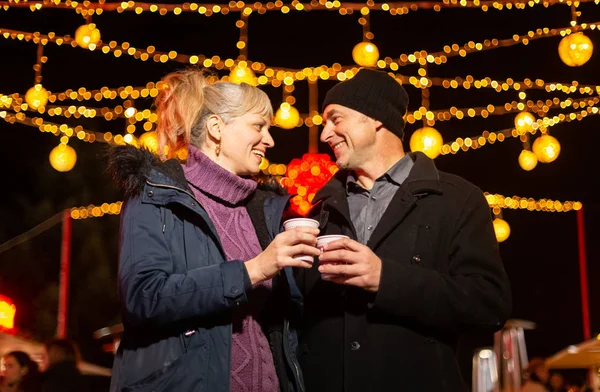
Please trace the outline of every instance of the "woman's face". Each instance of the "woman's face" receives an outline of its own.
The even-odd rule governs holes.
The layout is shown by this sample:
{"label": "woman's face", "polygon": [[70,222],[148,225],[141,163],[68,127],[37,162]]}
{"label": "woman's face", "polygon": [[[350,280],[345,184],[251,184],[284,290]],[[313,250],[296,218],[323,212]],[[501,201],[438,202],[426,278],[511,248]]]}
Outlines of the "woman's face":
{"label": "woman's face", "polygon": [[220,165],[229,171],[240,176],[245,176],[259,173],[259,166],[265,155],[267,148],[274,147],[274,141],[269,132],[270,123],[270,119],[265,117],[258,113],[251,112],[235,118],[228,122],[221,131],[221,150],[217,160]]}
{"label": "woman's face", "polygon": [[17,360],[13,356],[9,355],[3,358],[3,374],[5,378],[7,383],[10,385],[19,383],[21,379],[27,372],[27,368],[21,366]]}

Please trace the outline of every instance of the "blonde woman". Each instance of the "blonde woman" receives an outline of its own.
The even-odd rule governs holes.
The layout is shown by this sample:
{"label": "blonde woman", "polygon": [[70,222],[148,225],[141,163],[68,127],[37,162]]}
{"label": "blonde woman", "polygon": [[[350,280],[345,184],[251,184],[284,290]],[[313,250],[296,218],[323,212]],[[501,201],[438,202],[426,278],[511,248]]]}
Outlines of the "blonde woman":
{"label": "blonde woman", "polygon": [[[109,168],[118,184],[124,189],[126,202],[122,211],[119,280],[125,331],[114,363],[111,391],[303,391],[302,379],[296,359],[297,340],[291,320],[298,316],[300,296],[294,283],[291,267],[310,268],[310,264],[293,257],[298,254],[319,255],[315,246],[318,229],[301,228],[279,234],[282,216],[289,198],[258,189],[252,176],[258,173],[261,160],[274,143],[269,131],[273,109],[265,92],[246,84],[208,83],[201,71],[192,69],[169,74],[163,80],[167,86],[156,99],[160,159],[149,152],[131,147],[119,147],[111,150]],[[182,148],[188,148],[187,162],[183,164],[167,155]]]}

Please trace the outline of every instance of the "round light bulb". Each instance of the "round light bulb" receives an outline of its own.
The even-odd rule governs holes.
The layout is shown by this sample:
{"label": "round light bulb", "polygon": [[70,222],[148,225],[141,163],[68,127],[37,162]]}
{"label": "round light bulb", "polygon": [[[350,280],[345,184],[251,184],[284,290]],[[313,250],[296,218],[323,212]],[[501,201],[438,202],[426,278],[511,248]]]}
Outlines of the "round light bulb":
{"label": "round light bulb", "polygon": [[238,84],[243,83],[249,84],[255,86],[257,85],[257,79],[253,70],[243,65],[238,65],[231,70],[229,78],[230,82]]}
{"label": "round light bulb", "polygon": [[586,63],[591,57],[593,53],[593,44],[589,37],[588,37],[581,32],[573,33],[566,36],[560,41],[558,48],[558,52],[561,59],[566,65],[573,67],[580,66]]}
{"label": "round light bulb", "polygon": [[95,49],[96,45],[100,42],[101,35],[99,30],[94,23],[91,23],[80,26],[75,33],[75,40],[77,44],[81,47],[85,49]]}
{"label": "round light bulb", "polygon": [[275,117],[275,125],[281,128],[286,129],[292,129],[298,125],[300,118],[299,112],[296,108],[292,106],[288,103],[282,103],[280,107],[276,112]]}
{"label": "round light bulb", "polygon": [[533,144],[532,149],[537,157],[539,162],[546,163],[552,162],[557,159],[560,153],[561,149],[560,144],[557,139],[550,135],[544,134],[536,139]]}
{"label": "round light bulb", "polygon": [[376,65],[379,58],[379,50],[373,43],[369,42],[360,42],[353,48],[352,52],[352,56],[355,63],[361,66],[366,67],[373,67]]}
{"label": "round light bulb", "polygon": [[28,105],[33,109],[37,109],[46,105],[48,101],[49,95],[48,91],[40,84],[36,84],[36,85],[28,90],[25,95],[25,99]]}
{"label": "round light bulb", "polygon": [[75,166],[77,159],[77,155],[74,149],[68,145],[61,143],[52,150],[49,155],[49,160],[52,167],[56,170],[60,172],[66,172],[71,170]]}
{"label": "round light bulb", "polygon": [[527,150],[522,150],[518,158],[518,160],[520,167],[524,170],[529,171],[533,170],[536,166],[538,162],[538,158],[537,158],[536,154],[531,151]]}
{"label": "round light bulb", "polygon": [[421,151],[431,159],[435,159],[440,154],[443,141],[441,134],[435,129],[431,127],[424,127],[415,131],[411,136],[409,144],[412,152]]}
{"label": "round light bulb", "polygon": [[515,124],[515,128],[520,134],[524,134],[532,131],[533,130],[532,126],[535,122],[535,117],[531,113],[527,112],[520,112],[515,118],[514,122]]}
{"label": "round light bulb", "polygon": [[158,143],[157,136],[155,131],[151,131],[143,134],[139,137],[139,142],[141,146],[156,154],[158,150]]}
{"label": "round light bulb", "polygon": [[498,242],[502,242],[506,240],[510,235],[511,231],[509,224],[504,220],[500,218],[495,218],[493,222],[494,229],[496,237]]}

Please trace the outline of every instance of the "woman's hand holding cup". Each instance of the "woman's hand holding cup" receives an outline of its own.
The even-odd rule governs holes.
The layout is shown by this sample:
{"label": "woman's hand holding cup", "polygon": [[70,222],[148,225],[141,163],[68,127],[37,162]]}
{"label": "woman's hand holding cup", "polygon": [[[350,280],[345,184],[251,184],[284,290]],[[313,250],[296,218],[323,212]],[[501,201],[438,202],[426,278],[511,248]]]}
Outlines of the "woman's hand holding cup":
{"label": "woman's hand holding cup", "polygon": [[[245,262],[246,267],[251,281],[253,285],[257,283],[271,278],[285,267],[311,268],[315,256],[319,256],[320,252],[316,245],[319,232],[317,221],[305,218],[298,218],[284,222],[285,231],[277,235],[268,247],[260,254],[254,258]],[[304,220],[304,222],[297,221]]]}

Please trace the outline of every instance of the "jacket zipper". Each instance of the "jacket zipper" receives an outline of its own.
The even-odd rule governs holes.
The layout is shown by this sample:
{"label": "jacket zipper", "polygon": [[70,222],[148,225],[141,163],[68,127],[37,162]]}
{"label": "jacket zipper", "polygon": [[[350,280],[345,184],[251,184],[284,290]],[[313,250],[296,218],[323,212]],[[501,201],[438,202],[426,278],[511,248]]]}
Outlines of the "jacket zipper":
{"label": "jacket zipper", "polygon": [[154,183],[148,180],[145,181],[150,185],[158,187],[172,189],[180,191],[186,194],[192,198],[201,207],[201,203],[196,199],[194,195],[184,189],[174,186],[164,184],[160,184]]}
{"label": "jacket zipper", "polygon": [[[202,208],[202,204],[196,199],[194,195],[182,188],[174,186],[164,184],[160,184],[154,183],[146,179],[146,183],[152,186],[153,186],[161,188],[173,189],[184,193],[189,196],[192,200],[196,202],[198,206]],[[223,246],[218,235],[218,233],[214,232],[213,233],[218,243],[221,253],[224,258],[226,258]]]}
{"label": "jacket zipper", "polygon": [[288,334],[289,336],[289,321],[284,319],[283,342],[284,352],[286,356],[288,361],[292,364],[294,369],[296,378],[296,382],[299,387],[301,392],[304,392],[304,388],[300,378],[300,372],[297,363],[291,358],[288,347],[289,341]]}

